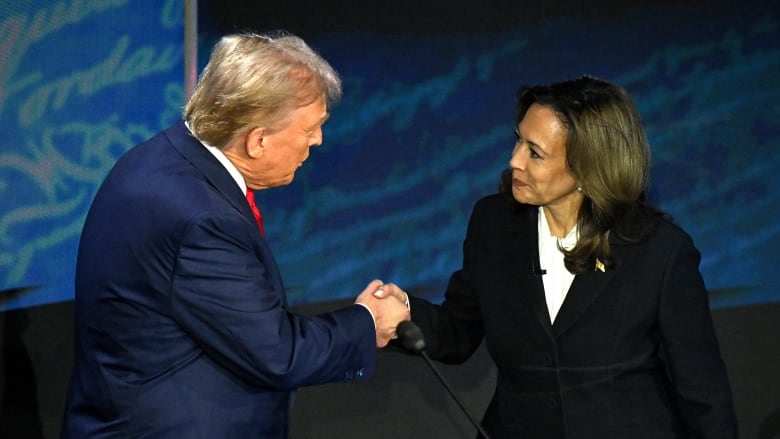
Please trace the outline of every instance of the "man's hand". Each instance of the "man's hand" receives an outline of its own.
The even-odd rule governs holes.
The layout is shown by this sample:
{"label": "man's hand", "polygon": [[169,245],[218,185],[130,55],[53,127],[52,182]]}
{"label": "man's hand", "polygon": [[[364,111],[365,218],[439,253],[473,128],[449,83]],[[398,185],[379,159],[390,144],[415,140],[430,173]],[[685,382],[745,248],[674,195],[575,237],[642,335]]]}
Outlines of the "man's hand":
{"label": "man's hand", "polygon": [[405,304],[409,309],[409,303],[408,294],[395,284],[391,283],[386,284],[382,284],[379,288],[375,293],[375,297],[382,299],[389,297],[394,297]]}
{"label": "man's hand", "polygon": [[[404,298],[405,294],[395,284],[384,284],[378,280],[373,280],[356,299],[355,303],[364,305],[370,310],[374,318],[376,333],[376,344],[378,348],[382,348],[386,346],[390,340],[396,337],[396,328],[401,321],[410,320],[410,311]],[[386,287],[389,292],[383,291]],[[403,295],[399,294],[399,290]]]}

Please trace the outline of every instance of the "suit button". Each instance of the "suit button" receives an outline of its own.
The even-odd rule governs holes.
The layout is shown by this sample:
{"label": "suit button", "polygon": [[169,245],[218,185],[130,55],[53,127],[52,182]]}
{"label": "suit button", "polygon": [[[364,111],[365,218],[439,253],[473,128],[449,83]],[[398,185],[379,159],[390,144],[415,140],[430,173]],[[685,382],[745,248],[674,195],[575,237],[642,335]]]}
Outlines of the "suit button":
{"label": "suit button", "polygon": [[545,356],[544,359],[544,365],[550,367],[554,365],[554,362],[551,356]]}
{"label": "suit button", "polygon": [[548,398],[545,404],[546,404],[548,408],[552,409],[557,407],[558,406],[558,402],[557,398],[553,397],[549,397],[551,398]]}

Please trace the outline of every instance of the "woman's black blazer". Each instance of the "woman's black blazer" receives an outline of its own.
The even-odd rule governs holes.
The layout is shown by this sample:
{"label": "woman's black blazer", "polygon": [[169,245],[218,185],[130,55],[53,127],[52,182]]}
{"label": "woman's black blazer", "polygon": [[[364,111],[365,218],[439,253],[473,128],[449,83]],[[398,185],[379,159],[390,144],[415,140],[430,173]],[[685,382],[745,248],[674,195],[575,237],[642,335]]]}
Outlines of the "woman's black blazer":
{"label": "woman's black blazer", "polygon": [[497,368],[496,390],[482,421],[491,438],[632,438],[736,438],[737,432],[727,375],[713,327],[706,290],[699,269],[700,255],[688,234],[667,220],[661,220],[646,241],[631,244],[611,234],[610,242],[615,264],[604,271],[595,270],[576,275],[555,322],[551,323],[546,305],[538,252],[537,223],[538,207],[510,202],[498,194],[480,200],[473,210],[463,248],[463,267],[452,275],[441,306],[416,298],[411,299],[412,318],[423,330],[431,357],[451,364],[463,361],[474,352],[483,339]]}

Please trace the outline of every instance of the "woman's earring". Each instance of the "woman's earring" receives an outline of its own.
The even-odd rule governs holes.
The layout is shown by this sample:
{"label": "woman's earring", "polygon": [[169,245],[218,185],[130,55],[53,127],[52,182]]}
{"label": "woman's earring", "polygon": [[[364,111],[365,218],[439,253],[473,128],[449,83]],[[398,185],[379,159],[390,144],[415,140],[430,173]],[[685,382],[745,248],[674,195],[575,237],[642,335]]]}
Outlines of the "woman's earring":
{"label": "woman's earring", "polygon": [[580,186],[578,186],[576,190],[578,191],[576,192],[582,192],[582,187]]}

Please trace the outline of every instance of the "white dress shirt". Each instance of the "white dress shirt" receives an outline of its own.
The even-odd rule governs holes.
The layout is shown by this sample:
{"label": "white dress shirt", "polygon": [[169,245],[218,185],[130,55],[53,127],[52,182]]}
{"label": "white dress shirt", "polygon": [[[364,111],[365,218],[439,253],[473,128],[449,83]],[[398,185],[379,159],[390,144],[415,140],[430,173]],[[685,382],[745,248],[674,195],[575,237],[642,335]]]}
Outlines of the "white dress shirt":
{"label": "white dress shirt", "polygon": [[574,279],[574,275],[567,270],[564,264],[564,256],[559,247],[569,250],[576,244],[578,237],[578,230],[576,225],[569,231],[565,237],[561,238],[552,235],[542,206],[539,206],[538,225],[540,268],[546,272],[543,276],[543,281],[547,306],[551,321],[553,323]]}

